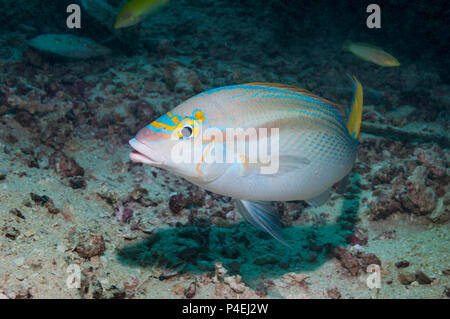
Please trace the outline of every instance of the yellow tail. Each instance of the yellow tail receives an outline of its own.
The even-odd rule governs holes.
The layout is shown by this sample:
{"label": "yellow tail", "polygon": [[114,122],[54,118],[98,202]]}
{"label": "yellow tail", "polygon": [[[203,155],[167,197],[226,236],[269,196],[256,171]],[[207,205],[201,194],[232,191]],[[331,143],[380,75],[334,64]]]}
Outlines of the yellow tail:
{"label": "yellow tail", "polygon": [[355,76],[352,76],[351,78],[354,85],[354,95],[349,115],[348,114],[347,126],[349,134],[356,139],[358,138],[360,132],[360,128],[362,119],[363,103],[363,90],[362,86]]}

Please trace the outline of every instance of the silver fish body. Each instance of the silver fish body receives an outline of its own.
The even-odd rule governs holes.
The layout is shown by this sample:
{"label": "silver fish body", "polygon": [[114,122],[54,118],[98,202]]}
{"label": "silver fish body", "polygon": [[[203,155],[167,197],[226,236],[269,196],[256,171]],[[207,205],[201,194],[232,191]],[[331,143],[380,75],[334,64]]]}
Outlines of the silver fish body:
{"label": "silver fish body", "polygon": [[[305,90],[279,84],[254,83],[218,88],[194,96],[140,130],[137,136],[129,142],[135,150],[129,155],[132,160],[167,169],[195,184],[212,192],[235,198],[238,209],[246,220],[286,244],[281,233],[281,223],[270,201],[306,200],[312,206],[319,206],[327,200],[331,186],[349,174],[356,158],[358,138],[362,115],[362,87],[355,77],[352,77],[355,88],[354,99],[348,117],[344,120],[343,112],[336,105]],[[200,152],[201,157],[184,163],[174,160],[174,149],[181,147],[192,147]],[[231,154],[234,161],[206,161],[210,154]],[[228,136],[228,129],[239,129],[244,138],[230,144],[234,137]],[[204,133],[211,130],[218,134],[214,138]],[[245,152],[258,149],[258,153]]]}

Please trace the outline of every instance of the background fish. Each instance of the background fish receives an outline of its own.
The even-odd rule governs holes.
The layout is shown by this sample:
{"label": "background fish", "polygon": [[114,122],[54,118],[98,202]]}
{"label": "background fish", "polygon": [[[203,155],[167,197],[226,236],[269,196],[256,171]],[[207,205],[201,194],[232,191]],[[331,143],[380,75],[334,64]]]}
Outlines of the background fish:
{"label": "background fish", "polygon": [[[136,137],[129,141],[134,150],[130,155],[131,160],[167,169],[201,187],[210,191],[235,198],[241,214],[251,223],[283,242],[279,219],[270,201],[306,200],[312,206],[319,206],[327,200],[330,187],[349,173],[355,160],[362,113],[362,85],[353,77],[355,87],[353,103],[346,121],[336,105],[305,90],[279,84],[254,83],[224,87],[207,91],[189,99],[139,131]],[[196,162],[178,163],[173,160],[173,148],[183,145],[195,148],[200,147],[203,155],[213,152],[229,151],[226,145],[201,135],[199,130],[216,129],[225,137],[225,128],[279,128],[279,147],[277,155],[279,159],[279,170],[274,174],[261,174],[262,161],[252,163],[240,153],[232,153],[238,159],[233,163],[207,163],[203,156]],[[262,138],[259,134],[256,139],[249,139],[245,141],[247,147],[260,143]]]}
{"label": "background fish", "polygon": [[343,46],[344,50],[346,50],[352,53],[363,60],[371,62],[376,64],[380,66],[391,67],[399,66],[400,64],[397,59],[380,48],[374,46],[369,44],[361,43],[354,43],[350,41],[346,41]]}
{"label": "background fish", "polygon": [[169,0],[131,0],[126,3],[117,17],[114,27],[119,28],[128,27],[137,24],[146,18],[150,14],[154,12],[161,7],[169,2]]}

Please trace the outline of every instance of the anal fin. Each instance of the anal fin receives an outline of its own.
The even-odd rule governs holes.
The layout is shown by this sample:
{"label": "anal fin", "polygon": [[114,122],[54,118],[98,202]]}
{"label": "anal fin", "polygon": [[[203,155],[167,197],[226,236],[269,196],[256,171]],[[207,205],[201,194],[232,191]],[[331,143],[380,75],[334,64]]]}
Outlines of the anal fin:
{"label": "anal fin", "polygon": [[310,199],[306,200],[306,201],[310,206],[314,207],[318,207],[323,205],[328,199],[330,193],[330,189],[327,189],[327,190],[320,194]]}
{"label": "anal fin", "polygon": [[283,238],[281,231],[282,227],[281,224],[280,219],[274,208],[270,202],[256,201],[236,200],[237,205],[238,209],[241,214],[249,223],[258,228],[268,233],[283,244],[290,247],[287,243]]}

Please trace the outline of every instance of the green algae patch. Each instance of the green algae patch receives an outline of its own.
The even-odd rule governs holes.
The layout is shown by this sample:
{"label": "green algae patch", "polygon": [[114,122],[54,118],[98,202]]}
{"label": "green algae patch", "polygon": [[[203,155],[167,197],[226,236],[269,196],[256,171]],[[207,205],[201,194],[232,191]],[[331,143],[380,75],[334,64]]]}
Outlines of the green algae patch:
{"label": "green algae patch", "polygon": [[331,257],[336,246],[346,245],[346,238],[352,234],[354,228],[348,224],[348,218],[342,218],[343,223],[337,223],[329,226],[293,227],[284,229],[284,234],[291,248],[285,246],[269,236],[246,223],[241,223],[231,228],[187,226],[182,228],[168,228],[157,232],[149,239],[128,247],[120,249],[118,253],[119,262],[132,266],[149,267],[159,267],[167,270],[172,269],[184,272],[201,273],[214,270],[214,262],[221,261],[230,274],[240,274],[245,281],[250,283],[263,278],[275,278],[292,271],[312,271],[321,265]]}

